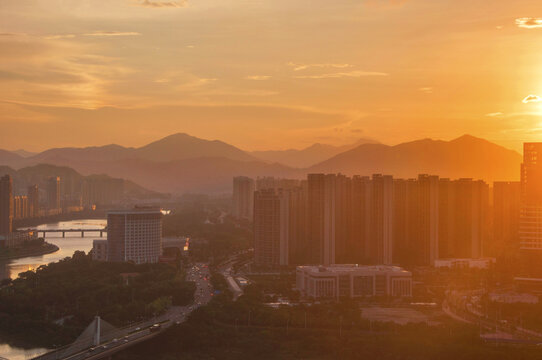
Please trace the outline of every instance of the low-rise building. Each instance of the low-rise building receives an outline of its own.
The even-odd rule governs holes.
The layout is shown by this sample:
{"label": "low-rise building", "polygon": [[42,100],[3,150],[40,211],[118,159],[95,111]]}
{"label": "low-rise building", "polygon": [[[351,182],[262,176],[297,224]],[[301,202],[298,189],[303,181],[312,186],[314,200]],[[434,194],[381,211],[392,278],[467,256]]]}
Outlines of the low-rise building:
{"label": "low-rise building", "polygon": [[98,261],[107,261],[107,240],[103,239],[95,239],[97,240],[93,240],[92,257],[93,260]]}
{"label": "low-rise building", "polygon": [[437,268],[451,268],[458,269],[456,268],[465,269],[489,269],[490,265],[495,263],[495,258],[450,258],[448,259],[439,259],[435,260],[434,266]]}
{"label": "low-rise building", "polygon": [[346,265],[316,266],[298,266],[296,270],[296,286],[303,296],[317,299],[320,298],[333,298],[337,299],[341,297],[358,298],[380,296],[403,297],[408,297],[412,296],[412,273],[396,266],[380,265],[374,266]]}

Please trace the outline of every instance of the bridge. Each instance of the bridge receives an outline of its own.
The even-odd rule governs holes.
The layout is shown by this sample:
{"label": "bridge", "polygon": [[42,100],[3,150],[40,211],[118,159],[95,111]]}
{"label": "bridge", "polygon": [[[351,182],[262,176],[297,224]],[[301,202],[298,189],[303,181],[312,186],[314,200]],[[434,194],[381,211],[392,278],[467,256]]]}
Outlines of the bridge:
{"label": "bridge", "polygon": [[51,351],[39,356],[32,358],[32,360],[60,360],[99,359],[108,358],[115,353],[156,336],[161,332],[162,327],[170,326],[173,323],[167,319],[158,319],[145,322],[136,324],[123,328],[116,328],[97,316],[91,323],[72,344]]}
{"label": "bridge", "polygon": [[62,233],[62,237],[64,238],[66,233],[80,233],[81,237],[85,237],[85,233],[94,233],[97,234],[98,232],[100,237],[103,237],[103,234],[107,232],[107,228],[96,229],[94,228],[82,228],[60,229],[37,229],[25,229],[28,231],[36,232],[39,238],[39,234],[42,233],[44,238],[46,237],[46,233]]}

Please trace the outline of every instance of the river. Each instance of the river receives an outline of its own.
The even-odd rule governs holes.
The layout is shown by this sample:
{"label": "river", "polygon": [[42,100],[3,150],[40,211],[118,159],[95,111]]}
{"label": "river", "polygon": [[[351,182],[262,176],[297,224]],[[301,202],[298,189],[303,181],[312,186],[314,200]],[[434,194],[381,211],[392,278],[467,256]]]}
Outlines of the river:
{"label": "river", "polygon": [[[0,279],[9,278],[15,279],[20,272],[35,269],[41,265],[58,261],[66,257],[71,257],[75,251],[79,250],[87,252],[92,248],[92,241],[99,238],[99,233],[88,233],[82,238],[80,233],[66,233],[65,238],[62,237],[62,233],[47,233],[45,241],[56,245],[60,248],[57,252],[39,256],[34,256],[4,261],[0,261]],[[75,228],[96,229],[104,228],[108,224],[106,220],[89,219],[85,220],[77,220],[39,225],[37,229],[43,230],[52,229],[71,229]],[[41,354],[47,350],[44,349],[22,349],[11,346],[3,342],[0,337],[0,356],[10,360],[26,360]]]}

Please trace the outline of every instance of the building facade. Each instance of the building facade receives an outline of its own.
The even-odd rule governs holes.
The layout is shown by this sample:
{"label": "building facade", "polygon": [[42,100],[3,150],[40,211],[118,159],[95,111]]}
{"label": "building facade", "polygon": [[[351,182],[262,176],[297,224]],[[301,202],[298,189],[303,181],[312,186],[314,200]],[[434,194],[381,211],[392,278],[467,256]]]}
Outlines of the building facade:
{"label": "building facade", "polygon": [[48,210],[53,212],[60,211],[61,207],[61,202],[60,181],[60,177],[50,177],[47,182],[47,206]]}
{"label": "building facade", "polygon": [[12,232],[13,210],[13,184],[12,179],[10,175],[6,175],[0,178],[0,235],[7,235]]}
{"label": "building facade", "polygon": [[[520,253],[522,260],[522,276],[526,278],[534,278],[538,279],[542,278],[542,270],[539,265],[542,260],[542,143],[524,143],[524,151],[523,162],[521,166],[521,205],[519,231],[520,243]],[[541,161],[537,160],[540,155]]]}
{"label": "building facade", "polygon": [[412,274],[399,267],[393,266],[371,266],[349,265],[333,265],[331,266],[298,266],[296,269],[296,288],[304,297],[318,299],[360,298],[365,297],[412,297]]}
{"label": "building facade", "polygon": [[233,179],[233,192],[232,215],[237,219],[242,219],[246,220],[253,221],[254,199],[255,183],[253,179],[244,176],[240,176]]}
{"label": "building facade", "polygon": [[131,210],[110,211],[107,215],[107,260],[117,262],[133,262],[137,264],[146,263],[154,263],[158,262],[162,248],[162,213],[160,209],[154,208],[135,208]]}
{"label": "building facade", "polygon": [[29,212],[29,216],[33,218],[39,216],[40,207],[39,204],[39,189],[38,185],[32,185],[27,188],[27,193]]}
{"label": "building facade", "polygon": [[96,261],[107,261],[108,252],[107,249],[108,240],[100,239],[94,239],[93,242],[92,255],[92,259]]}
{"label": "building facade", "polygon": [[509,252],[514,252],[518,249],[520,244],[519,237],[519,229],[521,206],[521,182],[494,182],[493,187],[493,234],[494,242],[493,255],[500,255]]}

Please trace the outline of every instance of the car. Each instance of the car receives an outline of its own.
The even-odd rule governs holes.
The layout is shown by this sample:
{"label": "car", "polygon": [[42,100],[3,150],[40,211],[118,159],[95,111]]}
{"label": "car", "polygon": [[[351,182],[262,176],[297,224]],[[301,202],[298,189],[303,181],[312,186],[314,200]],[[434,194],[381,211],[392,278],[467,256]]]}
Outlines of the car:
{"label": "car", "polygon": [[120,340],[116,338],[112,340],[112,343],[116,343]]}
{"label": "car", "polygon": [[160,331],[162,327],[161,328],[161,324],[155,324],[150,327],[150,332],[156,332]]}

